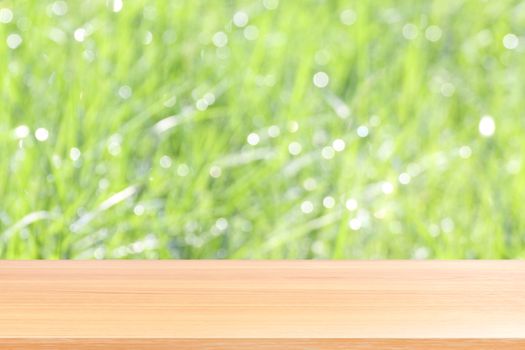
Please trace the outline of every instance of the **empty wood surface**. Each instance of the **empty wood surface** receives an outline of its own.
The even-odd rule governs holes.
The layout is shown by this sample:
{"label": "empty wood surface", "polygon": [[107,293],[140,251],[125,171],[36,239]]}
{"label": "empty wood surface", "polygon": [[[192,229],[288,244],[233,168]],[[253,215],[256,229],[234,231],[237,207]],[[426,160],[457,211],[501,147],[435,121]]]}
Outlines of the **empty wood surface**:
{"label": "empty wood surface", "polygon": [[525,262],[519,261],[0,261],[0,349],[199,349],[435,349],[525,349]]}

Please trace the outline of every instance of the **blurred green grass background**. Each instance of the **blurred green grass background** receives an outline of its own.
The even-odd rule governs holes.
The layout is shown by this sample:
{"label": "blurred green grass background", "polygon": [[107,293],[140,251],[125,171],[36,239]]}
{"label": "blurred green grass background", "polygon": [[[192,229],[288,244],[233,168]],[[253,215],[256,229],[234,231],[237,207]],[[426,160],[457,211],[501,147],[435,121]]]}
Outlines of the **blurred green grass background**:
{"label": "blurred green grass background", "polygon": [[143,1],[49,1],[0,0],[0,258],[525,258],[525,175],[523,170],[525,87],[525,2],[504,0],[376,1],[257,1]]}

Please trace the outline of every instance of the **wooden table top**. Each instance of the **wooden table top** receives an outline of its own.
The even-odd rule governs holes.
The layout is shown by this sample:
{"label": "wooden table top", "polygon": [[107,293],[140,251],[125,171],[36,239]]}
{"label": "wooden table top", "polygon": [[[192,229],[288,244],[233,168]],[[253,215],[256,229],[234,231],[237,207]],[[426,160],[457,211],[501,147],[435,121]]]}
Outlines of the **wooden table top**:
{"label": "wooden table top", "polygon": [[218,261],[0,261],[0,349],[68,349],[73,346],[79,349],[174,349],[284,349],[440,349],[444,347],[458,349],[525,349],[525,261]]}

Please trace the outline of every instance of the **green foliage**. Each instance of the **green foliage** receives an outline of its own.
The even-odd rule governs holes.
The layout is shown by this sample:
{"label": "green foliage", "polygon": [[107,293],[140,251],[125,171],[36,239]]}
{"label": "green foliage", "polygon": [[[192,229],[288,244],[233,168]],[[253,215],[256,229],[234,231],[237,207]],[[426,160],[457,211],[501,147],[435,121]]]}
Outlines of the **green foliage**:
{"label": "green foliage", "polygon": [[0,209],[0,258],[525,258],[525,175],[523,170],[525,86],[525,3],[516,1],[441,0],[429,1],[200,1],[140,0],[120,1],[15,1],[0,1]]}

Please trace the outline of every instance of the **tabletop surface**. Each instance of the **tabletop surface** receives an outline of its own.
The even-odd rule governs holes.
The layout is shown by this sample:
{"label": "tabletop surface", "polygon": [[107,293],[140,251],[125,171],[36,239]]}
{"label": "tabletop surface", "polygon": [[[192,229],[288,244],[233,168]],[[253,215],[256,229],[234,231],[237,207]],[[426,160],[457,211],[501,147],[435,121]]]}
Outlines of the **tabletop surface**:
{"label": "tabletop surface", "polygon": [[525,262],[519,261],[0,261],[0,339],[35,338],[71,339],[75,338],[170,339],[242,339],[255,338],[334,339],[338,338],[375,339],[446,339],[463,338],[482,339],[525,338]]}

